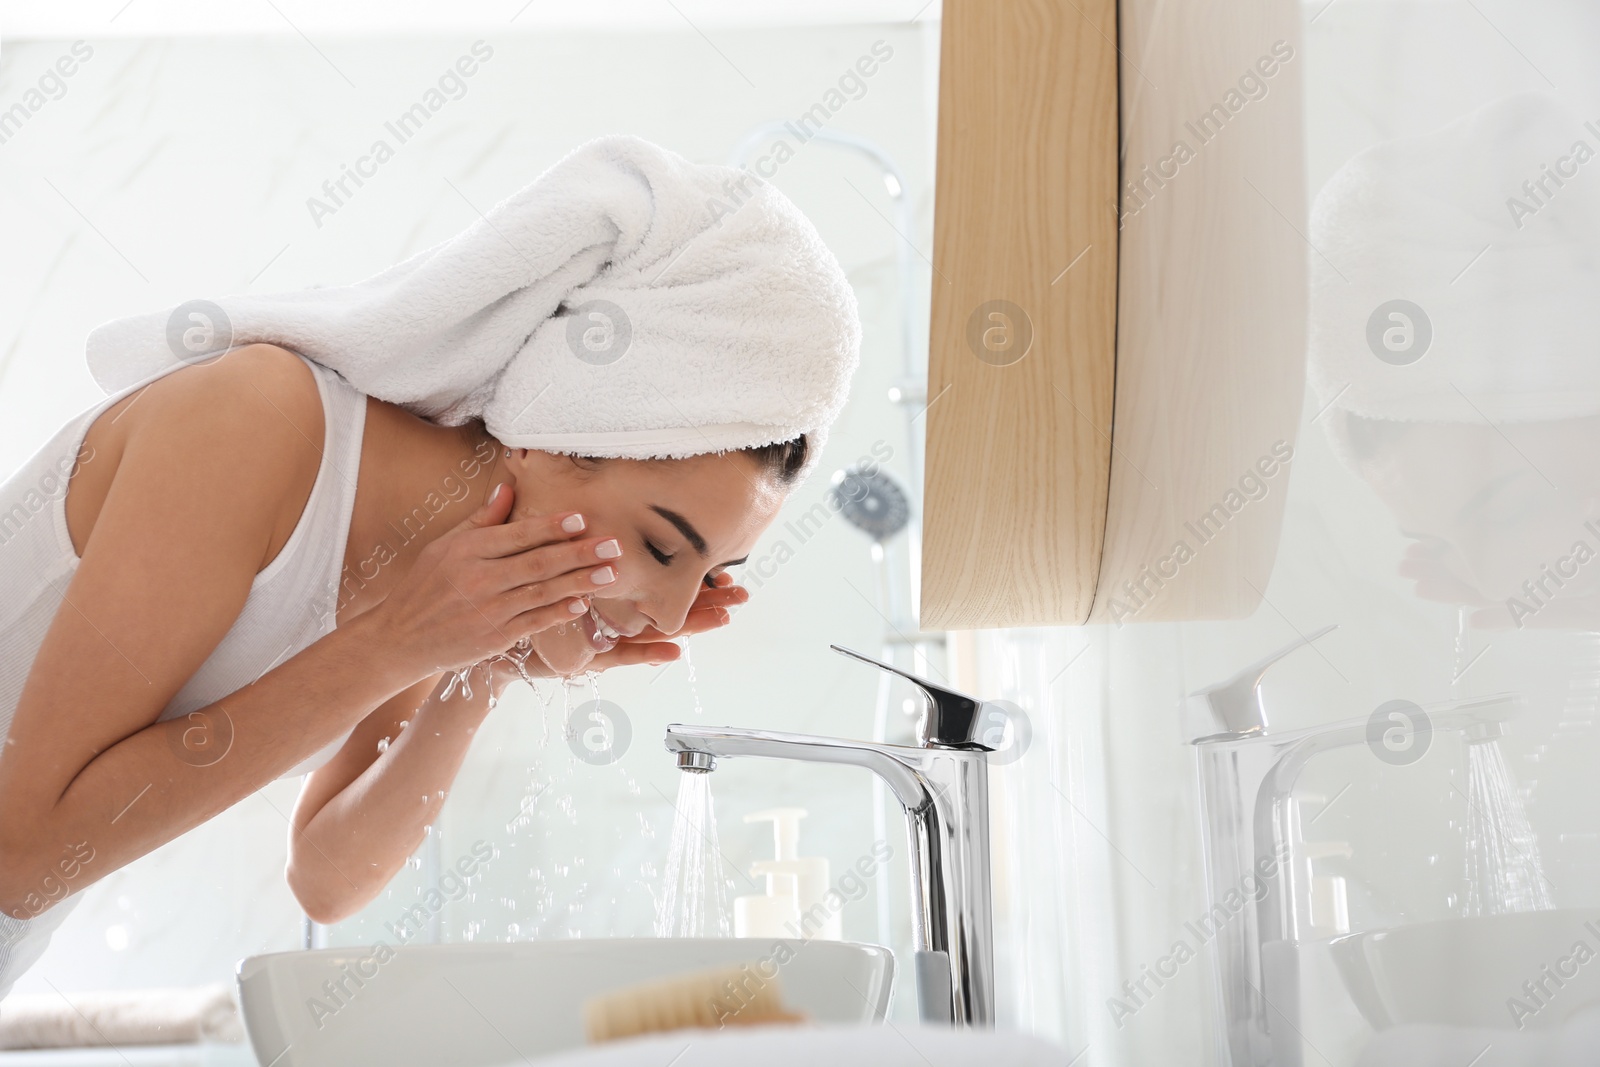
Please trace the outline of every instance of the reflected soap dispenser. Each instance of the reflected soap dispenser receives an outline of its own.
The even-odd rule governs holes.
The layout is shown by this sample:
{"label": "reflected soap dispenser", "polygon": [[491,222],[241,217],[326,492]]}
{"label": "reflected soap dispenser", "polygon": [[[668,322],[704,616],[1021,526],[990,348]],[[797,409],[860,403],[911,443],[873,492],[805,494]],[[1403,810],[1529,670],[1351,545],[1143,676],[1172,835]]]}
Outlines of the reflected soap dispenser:
{"label": "reflected soap dispenser", "polygon": [[[842,914],[830,908],[824,899],[829,891],[829,861],[822,857],[799,857],[798,852],[799,821],[807,815],[806,808],[782,807],[750,813],[743,818],[746,823],[772,821],[774,834],[774,860],[755,863],[751,873],[768,875],[768,897],[738,898],[735,903],[735,936],[777,936],[807,939],[842,940]],[[754,900],[770,899],[784,874],[791,877],[782,880],[792,886],[793,915],[780,920],[780,929],[753,928],[750,934],[738,934],[740,902],[750,900],[745,906],[748,922],[758,916],[775,916],[781,909],[781,905],[769,904],[755,905]]]}

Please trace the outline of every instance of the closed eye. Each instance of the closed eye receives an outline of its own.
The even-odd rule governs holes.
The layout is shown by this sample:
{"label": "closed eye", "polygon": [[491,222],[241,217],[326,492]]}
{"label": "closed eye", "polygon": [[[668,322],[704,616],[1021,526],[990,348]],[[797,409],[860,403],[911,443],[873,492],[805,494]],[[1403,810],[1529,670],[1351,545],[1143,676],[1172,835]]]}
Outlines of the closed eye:
{"label": "closed eye", "polygon": [[[664,553],[652,543],[646,540],[645,546],[655,559],[664,566],[668,566],[674,557]],[[717,588],[713,579],[713,574],[709,573],[702,578],[703,584],[710,588]]]}

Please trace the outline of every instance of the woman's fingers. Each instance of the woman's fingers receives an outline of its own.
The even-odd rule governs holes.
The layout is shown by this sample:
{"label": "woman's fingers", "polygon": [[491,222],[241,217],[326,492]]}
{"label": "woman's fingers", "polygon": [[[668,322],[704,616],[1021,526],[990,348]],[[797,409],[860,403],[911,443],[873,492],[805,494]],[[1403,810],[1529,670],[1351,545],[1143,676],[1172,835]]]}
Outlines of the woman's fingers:
{"label": "woman's fingers", "polygon": [[582,588],[585,593],[599,592],[616,579],[616,565],[623,552],[615,537],[597,536],[563,543],[551,542],[537,548],[499,558],[498,574],[506,589],[537,584],[570,573],[589,579],[588,585]]}
{"label": "woman's fingers", "polygon": [[569,622],[588,611],[588,601],[573,597],[546,604],[541,597],[533,596],[528,598],[532,606],[513,617],[505,629],[514,644],[534,634],[558,625]]}
{"label": "woman's fingers", "polygon": [[[574,512],[558,512],[546,515],[537,515],[506,521],[510,506],[506,500],[492,497],[462,525],[473,527],[466,534],[473,538],[472,544],[475,554],[483,558],[495,558],[513,555],[559,541],[570,541],[584,531],[585,525],[581,515]],[[510,498],[513,494],[509,487],[495,490]]]}
{"label": "woman's fingers", "polygon": [[733,587],[715,590],[705,589],[699,594],[691,610],[710,606],[729,607],[739,605],[749,601],[749,593],[741,587]]}
{"label": "woman's fingers", "polygon": [[682,651],[680,646],[670,641],[640,642],[636,639],[631,642],[620,643],[609,651],[597,654],[586,668],[599,671],[622,666],[671,662],[681,657]]}

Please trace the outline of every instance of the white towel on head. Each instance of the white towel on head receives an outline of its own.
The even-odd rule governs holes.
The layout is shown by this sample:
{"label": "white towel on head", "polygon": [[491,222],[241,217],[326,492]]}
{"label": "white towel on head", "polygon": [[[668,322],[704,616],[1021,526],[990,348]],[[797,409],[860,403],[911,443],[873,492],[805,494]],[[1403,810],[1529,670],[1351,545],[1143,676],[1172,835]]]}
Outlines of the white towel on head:
{"label": "white towel on head", "polygon": [[[1600,414],[1600,174],[1600,122],[1586,123],[1551,94],[1527,91],[1499,99],[1426,134],[1387,141],[1354,155],[1320,190],[1310,216],[1312,282],[1309,377],[1321,401],[1366,418],[1407,421],[1518,423]],[[1421,308],[1432,329],[1431,343],[1420,359],[1395,365],[1377,356],[1368,339],[1369,323],[1389,301],[1406,300]]]}
{"label": "white towel on head", "polygon": [[457,235],[358,283],[262,296],[238,294],[107,322],[88,334],[87,359],[93,377],[110,394],[171,364],[253,342],[277,343],[339,372],[357,389],[449,426],[481,416],[488,431],[508,446],[621,458],[671,458],[758,446],[810,434],[809,473],[844,402],[859,359],[860,327],[855,297],[838,263],[807,219],[774,187],[734,167],[696,164],[635,136],[598,137],[575,150]]}

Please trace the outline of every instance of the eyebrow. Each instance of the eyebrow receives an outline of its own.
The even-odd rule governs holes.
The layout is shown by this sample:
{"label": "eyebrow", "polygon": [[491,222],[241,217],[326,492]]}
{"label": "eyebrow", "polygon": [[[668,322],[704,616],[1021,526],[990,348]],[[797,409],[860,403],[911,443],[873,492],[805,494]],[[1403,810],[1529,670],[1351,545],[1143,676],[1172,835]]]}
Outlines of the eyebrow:
{"label": "eyebrow", "polygon": [[[699,531],[685,518],[672,510],[652,504],[647,506],[670,522],[690,543],[697,553],[704,559],[707,555],[707,545]],[[721,566],[733,566],[745,563],[750,556],[746,556],[739,559],[727,561]]]}

